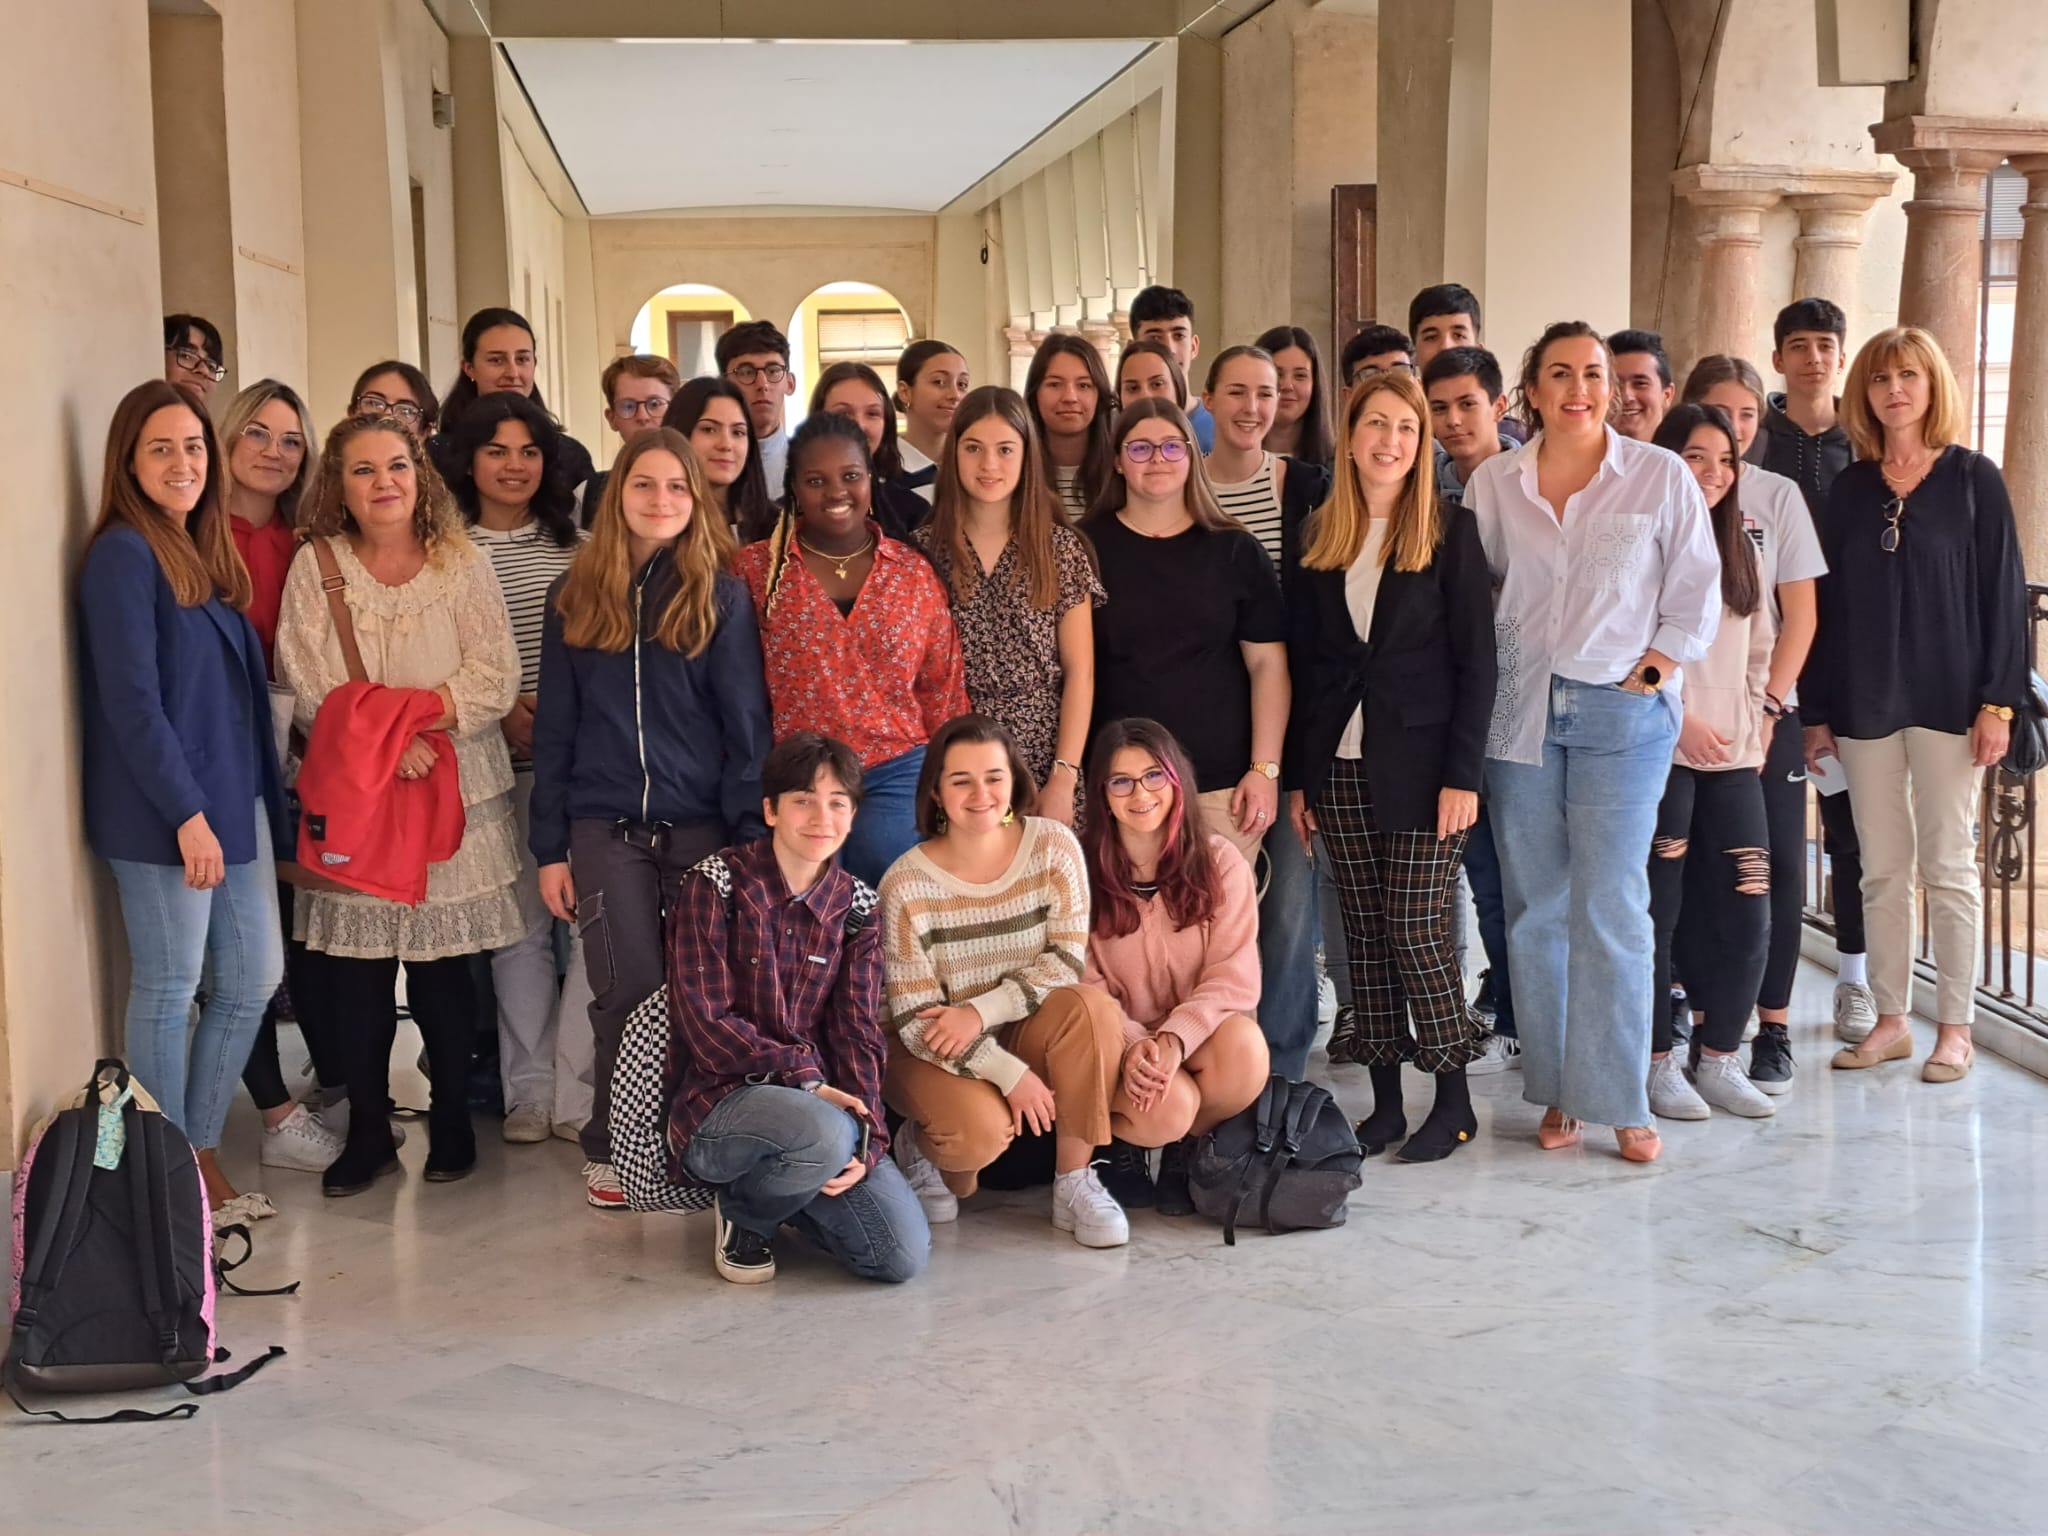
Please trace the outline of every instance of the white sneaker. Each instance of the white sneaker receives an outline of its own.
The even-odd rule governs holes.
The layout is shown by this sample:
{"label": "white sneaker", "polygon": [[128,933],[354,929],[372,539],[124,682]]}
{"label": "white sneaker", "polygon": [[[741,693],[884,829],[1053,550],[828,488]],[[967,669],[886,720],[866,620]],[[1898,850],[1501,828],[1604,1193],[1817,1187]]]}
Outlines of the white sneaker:
{"label": "white sneaker", "polygon": [[1743,1043],[1749,1043],[1757,1039],[1761,1028],[1760,1016],[1753,1009],[1749,1016],[1741,1038]]}
{"label": "white sneaker", "polygon": [[1686,1077],[1679,1054],[1675,1051],[1660,1058],[1652,1058],[1647,1087],[1651,1112],[1657,1117],[1678,1120],[1705,1120],[1710,1118],[1710,1108]]}
{"label": "white sneaker", "polygon": [[577,1121],[573,1122],[557,1120],[552,1123],[551,1133],[555,1138],[579,1144],[584,1122]]}
{"label": "white sneaker", "polygon": [[916,1134],[916,1122],[905,1119],[893,1140],[892,1154],[906,1181],[918,1199],[930,1225],[955,1221],[958,1215],[958,1198],[946,1185],[940,1172],[923,1153]]}
{"label": "white sneaker", "polygon": [[1730,1113],[1749,1118],[1763,1118],[1776,1115],[1776,1103],[1751,1082],[1738,1055],[1716,1056],[1703,1053],[1694,1073],[1695,1096],[1706,1104]]}
{"label": "white sneaker", "polygon": [[1493,1034],[1488,1037],[1482,1055],[1466,1065],[1465,1071],[1467,1076],[1489,1075],[1520,1067],[1521,1047],[1518,1038]]}
{"label": "white sneaker", "polygon": [[518,1104],[509,1109],[502,1126],[501,1133],[504,1142],[516,1144],[531,1144],[543,1142],[550,1137],[551,1127],[548,1114],[537,1106],[529,1104]]}
{"label": "white sneaker", "polygon": [[1318,1024],[1327,1024],[1335,1020],[1339,1003],[1335,987],[1329,975],[1319,971],[1318,982]]}
{"label": "white sneaker", "polygon": [[587,1203],[593,1207],[602,1210],[620,1211],[629,1209],[625,1193],[616,1171],[612,1164],[587,1161],[584,1166]]}
{"label": "white sneaker", "polygon": [[323,1172],[341,1156],[345,1142],[301,1103],[295,1105],[285,1119],[276,1126],[264,1128],[259,1160],[263,1166],[316,1173]]}
{"label": "white sneaker", "polygon": [[1868,986],[1860,983],[1838,983],[1834,991],[1833,1006],[1835,1033],[1840,1040],[1852,1045],[1860,1045],[1875,1028],[1879,1016],[1873,993]]}
{"label": "white sneaker", "polygon": [[1056,1176],[1053,1189],[1053,1224],[1056,1230],[1070,1232],[1081,1245],[1095,1248],[1104,1248],[1125,1245],[1129,1238],[1128,1220],[1123,1209],[1101,1184],[1093,1165],[1081,1170]]}

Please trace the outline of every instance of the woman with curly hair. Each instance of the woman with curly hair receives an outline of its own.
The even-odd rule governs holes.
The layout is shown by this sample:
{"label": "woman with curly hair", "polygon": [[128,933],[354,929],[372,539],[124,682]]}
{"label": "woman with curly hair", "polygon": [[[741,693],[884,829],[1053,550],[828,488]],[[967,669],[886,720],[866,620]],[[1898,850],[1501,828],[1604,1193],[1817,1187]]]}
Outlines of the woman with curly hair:
{"label": "woman with curly hair", "polygon": [[350,1113],[346,1147],[322,1178],[329,1196],[359,1193],[398,1163],[386,1112],[398,966],[405,964],[409,1007],[426,1045],[431,1083],[429,1181],[462,1179],[475,1167],[475,1141],[465,1099],[474,1003],[469,957],[517,943],[524,930],[514,889],[519,870],[511,760],[500,724],[519,694],[520,660],[503,597],[487,557],[464,536],[459,512],[412,431],[394,415],[349,418],[329,433],[317,478],[317,496],[302,524],[309,543],[287,578],[278,632],[278,671],[296,695],[296,722],[310,733],[323,702],[349,679],[349,663],[323,587],[322,550],[338,576],[339,594],[367,682],[438,695],[440,712],[422,723],[400,758],[399,779],[426,778],[441,760],[426,733],[448,733],[466,819],[455,855],[427,866],[424,899],[416,906],[356,892],[301,890],[296,901],[295,936],[325,957],[338,1011],[348,1020]]}

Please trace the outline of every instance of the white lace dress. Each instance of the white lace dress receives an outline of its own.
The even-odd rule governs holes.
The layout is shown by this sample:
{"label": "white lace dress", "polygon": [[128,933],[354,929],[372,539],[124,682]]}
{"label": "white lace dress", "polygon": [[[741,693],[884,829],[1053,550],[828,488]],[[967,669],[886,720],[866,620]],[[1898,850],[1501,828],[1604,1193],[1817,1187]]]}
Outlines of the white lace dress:
{"label": "white lace dress", "polygon": [[[439,557],[402,586],[385,586],[367,571],[342,537],[328,540],[347,585],[346,598],[368,680],[389,686],[450,689],[457,721],[451,732],[466,818],[463,842],[453,858],[429,865],[426,899],[416,908],[368,895],[301,891],[296,893],[294,936],[316,951],[347,957],[424,961],[490,950],[517,942],[524,930],[514,889],[520,866],[511,794],[514,777],[500,722],[515,700],[522,670],[507,610],[489,559],[464,537],[446,540]],[[280,676],[296,693],[296,722],[309,733],[321,702],[348,677],[314,559],[304,551],[292,564],[283,595],[275,648]]]}

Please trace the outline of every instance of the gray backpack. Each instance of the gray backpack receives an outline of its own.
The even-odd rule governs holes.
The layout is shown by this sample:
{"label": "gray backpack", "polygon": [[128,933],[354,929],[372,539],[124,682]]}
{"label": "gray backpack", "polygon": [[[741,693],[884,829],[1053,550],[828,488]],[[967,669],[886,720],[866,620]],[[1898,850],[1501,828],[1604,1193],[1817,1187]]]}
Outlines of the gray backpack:
{"label": "gray backpack", "polygon": [[1351,1125],[1327,1089],[1274,1074],[1256,1103],[1198,1139],[1189,1168],[1190,1197],[1198,1213],[1223,1223],[1225,1244],[1234,1246],[1239,1222],[1275,1233],[1340,1226],[1345,1223],[1348,1194],[1360,1185],[1363,1155]]}

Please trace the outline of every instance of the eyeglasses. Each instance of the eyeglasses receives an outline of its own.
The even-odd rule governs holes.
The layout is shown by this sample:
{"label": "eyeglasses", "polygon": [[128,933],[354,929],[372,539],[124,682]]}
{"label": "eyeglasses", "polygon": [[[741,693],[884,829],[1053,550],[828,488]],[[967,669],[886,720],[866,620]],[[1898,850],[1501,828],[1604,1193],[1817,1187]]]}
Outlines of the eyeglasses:
{"label": "eyeglasses", "polygon": [[1369,363],[1362,363],[1353,370],[1349,383],[1354,386],[1366,380],[1383,374],[1396,373],[1414,376],[1417,371],[1412,362],[1403,360],[1382,365]]}
{"label": "eyeglasses", "polygon": [[789,376],[790,370],[786,365],[779,363],[757,366],[750,363],[738,363],[727,370],[727,377],[741,385],[750,385],[761,379],[771,384],[780,384]]}
{"label": "eyeglasses", "polygon": [[1901,535],[1900,523],[1906,508],[1905,497],[1895,497],[1885,508],[1886,526],[1880,536],[1880,548],[1887,553],[1896,553],[1899,548]]}
{"label": "eyeglasses", "polygon": [[176,363],[185,370],[203,375],[217,383],[224,379],[227,371],[223,364],[217,363],[200,350],[189,346],[178,346],[168,350]]}
{"label": "eyeglasses", "polygon": [[657,397],[645,400],[622,400],[613,405],[613,412],[622,419],[631,421],[643,415],[652,423],[659,424],[666,412],[670,402],[666,399]]}
{"label": "eyeglasses", "polygon": [[306,438],[299,433],[287,432],[274,438],[271,432],[259,423],[250,423],[241,435],[260,452],[270,450],[274,445],[278,452],[289,455],[303,455],[307,447]]}
{"label": "eyeglasses", "polygon": [[1104,788],[1109,795],[1118,798],[1128,798],[1141,784],[1148,792],[1157,793],[1165,789],[1172,782],[1168,774],[1162,767],[1155,767],[1135,777],[1127,774],[1112,775],[1104,780]]}
{"label": "eyeglasses", "polygon": [[408,426],[415,426],[424,419],[424,412],[420,406],[410,401],[391,401],[380,394],[366,392],[355,401],[355,413],[362,415],[391,415]]}
{"label": "eyeglasses", "polygon": [[1123,453],[1134,464],[1141,465],[1151,462],[1155,456],[1169,464],[1178,464],[1189,456],[1190,446],[1187,440],[1178,437],[1161,440],[1129,439],[1123,446]]}

